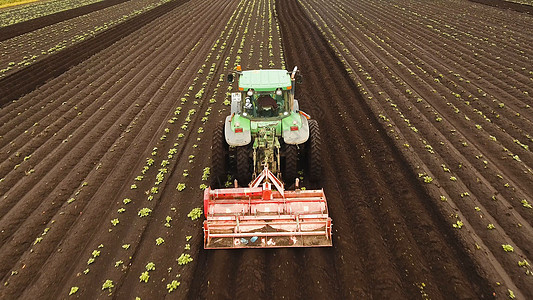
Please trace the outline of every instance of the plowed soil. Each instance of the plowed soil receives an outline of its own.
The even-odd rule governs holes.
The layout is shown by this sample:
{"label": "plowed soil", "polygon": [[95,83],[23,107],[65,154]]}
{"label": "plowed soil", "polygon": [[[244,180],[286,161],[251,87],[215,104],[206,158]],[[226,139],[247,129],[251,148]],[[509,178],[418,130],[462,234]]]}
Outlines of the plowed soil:
{"label": "plowed soil", "polygon": [[[237,299],[478,299],[533,296],[529,262],[533,216],[526,204],[532,203],[531,112],[531,67],[524,62],[531,57],[530,37],[518,28],[532,26],[528,15],[485,8],[482,13],[493,17],[488,21],[469,11],[468,1],[458,1],[452,11],[438,3],[399,1],[393,5],[379,1],[259,0],[178,0],[144,13],[135,19],[107,30],[77,46],[61,51],[69,55],[48,57],[3,79],[6,95],[0,113],[0,299],[102,299],[106,298],[129,299]],[[195,208],[203,207],[202,192],[209,180],[211,132],[229,114],[228,93],[235,89],[223,77],[238,64],[246,69],[299,67],[305,79],[295,90],[301,108],[319,122],[323,142],[323,179],[316,187],[303,181],[307,188],[324,188],[333,222],[333,248],[232,250],[203,250],[202,218],[193,220],[188,215]],[[515,247],[513,253],[502,250],[505,244]],[[505,54],[505,62],[495,58]]]}

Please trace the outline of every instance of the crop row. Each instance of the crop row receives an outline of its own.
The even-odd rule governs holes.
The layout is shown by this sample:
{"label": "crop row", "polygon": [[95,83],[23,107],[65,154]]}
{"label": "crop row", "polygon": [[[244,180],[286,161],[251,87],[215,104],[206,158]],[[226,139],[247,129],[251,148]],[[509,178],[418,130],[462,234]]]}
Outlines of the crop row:
{"label": "crop row", "polygon": [[0,28],[8,26],[55,13],[72,9],[103,1],[103,0],[53,0],[49,1],[45,1],[16,6],[10,8],[4,9],[0,12]]}
{"label": "crop row", "polygon": [[48,56],[59,52],[64,49],[75,44],[88,39],[110,28],[155,8],[171,0],[144,0],[142,1],[130,1],[100,10],[75,18],[51,25],[16,37],[0,42],[0,78],[8,76],[20,69],[28,66],[35,62]]}
{"label": "crop row", "polygon": [[[163,38],[157,43],[165,43],[158,52],[154,43],[142,43],[142,38],[151,39],[151,33],[146,31],[139,37],[139,42],[134,38],[129,39],[130,44],[125,47],[132,47],[131,57],[122,56],[123,51],[114,46],[103,53],[104,60],[91,59],[87,66],[93,72],[88,72],[82,67],[78,67],[50,83],[50,86],[58,85],[63,88],[51,93],[47,92],[41,93],[36,97],[29,96],[29,101],[20,102],[22,107],[31,103],[29,112],[23,108],[19,111],[29,114],[29,118],[35,120],[34,129],[41,133],[40,137],[46,144],[45,148],[36,145],[38,153],[30,154],[31,159],[24,160],[24,164],[32,164],[34,171],[23,178],[20,192],[24,191],[28,181],[37,186],[36,189],[43,188],[38,179],[46,176],[49,169],[46,164],[59,164],[64,172],[76,166],[60,164],[62,155],[66,159],[72,159],[72,155],[82,154],[82,159],[74,170],[78,175],[69,178],[70,182],[61,183],[61,190],[67,191],[68,198],[48,188],[40,190],[42,195],[52,192],[52,201],[56,203],[53,209],[47,208],[41,221],[28,217],[26,223],[48,221],[51,229],[44,240],[31,247],[45,247],[39,249],[42,254],[54,249],[64,236],[64,230],[77,219],[60,217],[67,212],[86,208],[92,195],[104,187],[103,183],[115,167],[110,161],[119,159],[132,151],[137,151],[142,143],[142,139],[132,146],[132,142],[142,132],[145,137],[150,135],[150,123],[158,122],[159,117],[150,118],[150,115],[170,109],[169,105],[175,102],[167,100],[165,105],[161,105],[163,99],[159,97],[151,100],[164,84],[168,75],[175,69],[172,64],[188,64],[194,55],[194,50],[187,58],[170,54],[177,46],[170,43],[183,42],[186,48],[191,39],[171,39],[180,31],[165,29]],[[105,152],[84,151],[72,151],[78,154],[65,152],[70,149],[83,149],[94,138],[94,134],[101,135],[104,128],[109,128],[100,143],[94,143]],[[157,66],[137,65],[142,60],[158,62],[166,57],[174,57],[173,63],[166,66]],[[32,256],[33,249],[27,248],[26,255],[30,255],[28,269],[38,268],[43,262],[39,256]],[[41,155],[51,146],[50,142],[60,148],[54,153],[60,155],[58,161]],[[182,13],[181,18],[169,22],[180,28],[195,28],[187,26],[179,27],[187,19]],[[70,88],[63,89],[66,76],[74,76]],[[13,204],[14,190],[10,189],[3,196]],[[60,143],[50,140],[48,135],[65,137]],[[49,114],[32,114],[32,109],[39,109]],[[5,245],[8,252],[24,250],[24,248],[10,248]],[[144,75],[155,79],[148,86]],[[26,230],[34,230],[33,237],[39,228],[28,226]],[[131,84],[132,89],[125,89],[121,87],[125,83]],[[51,204],[48,200],[42,201],[41,208]],[[6,187],[12,186],[13,181],[5,180]],[[199,43],[196,41],[189,46],[189,50]],[[22,195],[19,199],[23,202],[28,199]],[[59,178],[52,188],[63,180]],[[96,153],[105,154],[97,159]],[[201,3],[196,3],[198,13]],[[190,52],[183,50],[183,57]],[[23,241],[22,245],[28,247],[28,243]],[[54,118],[54,114],[65,117]],[[12,142],[11,147],[20,146]],[[130,124],[126,129],[122,124]],[[38,142],[39,136],[32,139]],[[25,277],[17,276],[18,281]],[[133,70],[126,74],[124,70]],[[57,104],[61,109],[55,110]],[[32,131],[29,135],[38,134]],[[80,180],[76,188],[76,180]],[[114,128],[124,128],[118,131]],[[117,136],[113,134],[123,132]],[[6,262],[5,266],[12,266]],[[49,278],[40,278],[45,281]]]}
{"label": "crop row", "polygon": [[[474,251],[488,251],[497,258],[494,268],[504,268],[509,275],[502,273],[499,279],[511,276],[518,286],[527,286],[520,274],[530,272],[529,268],[516,263],[524,260],[531,247],[528,236],[531,232],[531,203],[529,186],[524,183],[531,179],[530,135],[527,131],[530,111],[526,103],[530,103],[529,87],[523,83],[520,97],[507,94],[504,101],[501,94],[508,92],[507,82],[499,78],[492,79],[475,73],[481,70],[478,65],[468,65],[468,52],[456,53],[454,49],[461,51],[462,44],[453,37],[443,34],[440,23],[449,26],[445,21],[428,26],[424,17],[413,8],[408,9],[399,4],[392,8],[373,1],[353,7],[348,1],[337,1],[331,4],[335,11],[329,14],[323,5],[312,0],[310,4],[303,4],[345,64],[347,73],[354,78],[367,101],[381,119],[391,135],[407,156],[414,157],[420,179],[429,185],[435,185],[433,202],[449,215],[453,228],[460,229],[465,226],[474,234],[466,239]],[[410,33],[418,38],[411,39],[395,27],[396,23],[404,25],[409,22]],[[501,249],[502,245],[514,245],[512,255]],[[507,288],[516,292],[521,290],[509,279]],[[521,112],[504,112],[509,109],[507,103]],[[389,26],[390,15],[396,16]],[[492,51],[482,55],[492,56]],[[507,207],[515,207],[510,212]]]}
{"label": "crop row", "polygon": [[[191,227],[179,219],[188,217],[195,219],[199,210],[191,208],[183,210],[183,208],[194,206],[195,202],[188,199],[201,199],[201,191],[205,188],[209,174],[208,161],[203,161],[207,166],[199,169],[197,159],[205,158],[205,152],[209,150],[209,140],[201,140],[207,128],[211,127],[209,120],[214,105],[219,105],[225,112],[228,102],[224,101],[230,88],[224,80],[226,72],[234,67],[238,63],[235,53],[243,51],[246,44],[246,34],[240,35],[250,24],[250,17],[261,1],[243,1],[237,8],[206,56],[203,64],[196,72],[191,84],[183,93],[166,125],[161,127],[159,138],[154,140],[152,151],[141,169],[141,173],[136,175],[124,193],[123,207],[117,208],[117,214],[110,217],[110,226],[117,227],[123,226],[120,220],[130,220],[126,215],[129,210],[129,203],[135,204],[138,208],[138,217],[146,217],[150,219],[142,239],[123,245],[130,245],[128,249],[143,259],[120,259],[123,251],[117,244],[117,249],[112,251],[116,256],[99,259],[106,269],[116,269],[117,265],[130,264],[133,271],[121,279],[108,279],[113,282],[121,281],[128,285],[139,281],[148,284],[139,286],[132,291],[123,291],[133,296],[146,290],[155,290],[151,285],[155,284],[160,292],[172,292],[177,284],[182,285],[180,279],[184,277],[190,283],[191,277],[182,276],[188,270],[178,266],[195,260],[187,253],[196,253],[200,244],[187,242],[201,239],[197,234],[200,227],[196,225],[192,232],[187,232],[185,238],[176,238],[174,231],[184,232],[182,227]],[[185,249],[174,253],[174,259],[161,262],[161,257],[168,256],[168,249]],[[147,261],[158,266],[154,273],[145,269]],[[231,57],[222,64],[220,57]],[[146,186],[145,180],[152,183]],[[179,225],[173,225],[176,219]],[[159,168],[152,171],[152,166]],[[138,192],[145,189],[146,193]],[[114,236],[116,230],[112,228]],[[104,283],[109,281],[101,279]]]}
{"label": "crop row", "polygon": [[[117,215],[110,219],[109,225],[113,231],[104,236],[98,235],[103,238],[97,238],[98,241],[104,241],[103,243],[97,244],[90,252],[91,258],[86,262],[90,263],[90,268],[85,268],[80,274],[87,275],[81,279],[85,281],[90,280],[94,274],[100,274],[94,269],[98,270],[99,265],[106,269],[107,265],[103,263],[110,258],[106,253],[113,253],[115,250],[114,244],[112,243],[105,242],[105,240],[115,241],[117,234],[120,236],[120,230],[128,229],[130,227],[123,221],[131,219],[126,217],[128,213],[136,213],[141,212],[140,216],[145,216],[146,214],[150,214],[151,209],[148,205],[154,205],[159,202],[158,196],[164,193],[164,189],[159,189],[159,185],[165,185],[161,179],[166,180],[165,172],[163,170],[166,166],[168,174],[179,174],[179,176],[183,176],[185,180],[180,180],[182,181],[174,185],[181,190],[174,191],[186,194],[188,189],[193,187],[186,181],[197,174],[195,173],[202,170],[202,176],[197,177],[205,177],[207,169],[199,169],[192,167],[185,169],[181,172],[172,172],[174,159],[179,158],[187,160],[187,164],[191,164],[195,159],[193,154],[183,153],[185,148],[187,152],[192,151],[199,151],[199,146],[202,141],[200,137],[206,131],[201,128],[194,128],[194,132],[198,135],[195,140],[194,138],[187,138],[187,141],[195,141],[199,144],[176,145],[180,140],[184,140],[184,133],[191,132],[185,128],[188,126],[192,126],[190,122],[207,122],[208,117],[211,110],[209,107],[202,113],[202,118],[199,117],[199,113],[195,112],[197,108],[188,109],[187,114],[183,113],[180,114],[181,110],[176,108],[172,113],[176,115],[168,119],[166,124],[164,122],[165,127],[160,128],[163,134],[154,140],[161,144],[156,144],[160,147],[157,150],[151,149],[154,154],[154,160],[146,160],[146,164],[157,164],[160,166],[159,170],[148,169],[142,168],[145,172],[135,176],[133,180],[132,179],[133,184],[127,186],[127,190],[133,192],[136,197],[128,198],[123,199],[142,199],[137,201],[119,201],[118,203],[124,206],[117,209]],[[205,81],[201,84],[199,80],[204,78],[203,75],[193,80],[193,84],[186,90],[186,92],[179,102],[181,105],[190,107],[192,102],[192,107],[199,106],[199,107],[203,106],[207,103],[211,105],[217,102],[213,101],[214,97],[218,98],[225,97],[225,92],[228,90],[226,85],[223,90],[220,97],[214,94],[210,95],[205,95],[200,91],[206,90]],[[66,201],[64,205],[69,211],[79,209],[88,204],[87,194],[87,187],[100,184],[90,175],[81,185],[80,189],[73,191],[73,194],[66,198]],[[45,236],[41,234],[44,232],[39,232],[35,241],[39,241],[33,246],[40,250],[42,246],[47,243],[54,243],[53,235],[56,234],[56,242],[57,240],[57,233],[54,233],[54,229],[57,231],[58,222],[52,221],[47,228]],[[164,202],[168,209],[164,211],[165,216],[162,218],[165,220],[165,224],[169,224],[170,227],[180,215],[176,216],[176,210],[172,210],[166,205],[174,203],[171,199],[163,198],[168,202]],[[154,245],[154,247],[161,247],[157,249],[162,249],[168,251],[169,248],[164,245],[172,245],[179,242],[173,238],[168,238],[161,233],[160,235],[154,239],[158,241]],[[128,273],[126,279],[130,281],[133,277],[137,283],[141,274],[142,276],[142,281],[153,282],[150,276],[155,276],[153,272],[154,265],[150,264],[150,271],[146,270],[136,275]],[[136,251],[136,245],[140,242],[135,240],[139,237],[133,231],[132,233],[135,239],[129,239],[127,235],[123,238],[131,242],[124,244],[124,248],[116,246],[117,250],[128,251]],[[204,64],[196,73],[197,74],[207,74],[210,83],[214,77],[210,77],[218,66]],[[175,73],[188,74],[196,74],[189,71],[196,65],[191,63],[189,67],[183,67],[188,65],[191,61],[184,60],[176,69]],[[121,256],[121,258],[109,265],[111,267],[116,270],[123,271],[122,266],[128,266],[130,263]],[[236,49],[235,44],[235,39],[226,39],[220,46],[218,49]],[[76,283],[78,285],[70,287],[67,291],[69,293],[79,293],[84,291],[87,285],[84,285]],[[157,211],[161,212],[161,209],[155,209],[155,205],[153,211],[153,220],[151,217],[142,220],[150,220],[150,228],[159,228],[158,224],[154,224],[154,219],[158,219]],[[135,121],[126,127],[124,137],[121,134],[122,141],[131,135],[126,133],[135,130],[136,126],[132,126],[138,124],[139,120]],[[191,56],[197,55],[194,50],[201,46],[203,49],[207,49],[211,43],[202,42],[204,43],[197,42],[190,51]],[[106,290],[115,285],[118,280],[114,278],[114,281],[106,279],[103,283],[99,284],[101,288],[103,284]],[[171,89],[171,94],[176,95],[173,90],[178,89],[170,82],[180,81],[180,77],[170,76],[175,78],[168,82],[168,88]],[[164,287],[162,290],[165,292],[170,291],[178,285],[178,281],[175,279],[168,282],[170,287],[168,290]],[[149,185],[145,191],[149,191],[149,195],[137,197],[145,193],[134,193],[145,189],[144,185],[148,183]],[[105,164],[97,163],[94,171],[98,170],[99,171],[105,168]],[[183,262],[189,260],[185,253],[184,256],[179,255],[176,259]],[[160,162],[157,153],[161,153],[163,148],[167,153]],[[110,151],[119,151],[122,147],[120,141],[115,148],[114,146]],[[131,210],[132,205],[140,205],[144,207],[138,209],[139,212]],[[175,121],[175,117],[185,116],[185,122],[181,124],[179,119]],[[155,260],[154,259],[156,271],[161,269],[159,261]],[[217,86],[224,80],[223,76],[217,76]],[[199,185],[197,190],[192,188],[192,191],[196,190],[195,194],[196,196],[201,192],[200,185]],[[155,180],[150,184],[149,178],[155,175]],[[201,6],[205,5],[205,3],[198,0],[197,5]],[[167,22],[172,22],[174,16],[167,18]],[[193,13],[199,14],[201,10],[197,8]],[[172,129],[175,126],[179,126],[178,132]],[[161,90],[167,90],[166,85],[161,86]],[[142,239],[143,244],[148,243],[148,239]],[[214,23],[210,28],[216,28],[218,24]],[[151,249],[146,244],[142,249]],[[177,210],[177,214],[182,214],[184,211]],[[211,90],[217,90],[212,86],[215,84],[211,83]],[[173,141],[172,144],[166,144],[165,141]],[[210,58],[213,62],[213,57],[208,56],[207,62]],[[227,11],[231,12],[231,6],[229,6]],[[138,223],[137,225],[138,230],[143,230],[142,227],[138,227]],[[62,248],[67,253],[69,249]],[[167,145],[171,147],[167,152]],[[158,174],[149,174],[150,172],[155,172]],[[184,27],[187,28],[193,28],[196,26]],[[184,237],[183,244],[187,241]],[[221,99],[218,105],[222,105]],[[186,205],[187,203],[180,204],[181,206]],[[175,47],[170,47],[169,49],[175,49]],[[176,102],[174,97],[173,103],[177,103]],[[63,226],[60,226],[60,228],[65,226],[63,221]],[[19,272],[15,268],[14,272]],[[190,11],[186,11],[186,13],[191,13]],[[222,55],[227,52],[221,52]],[[226,42],[226,46],[222,45]],[[178,153],[174,153],[177,149]],[[172,155],[172,159],[168,157]],[[143,265],[143,269],[147,266]],[[44,281],[49,280],[43,278]],[[125,203],[129,204],[126,207]],[[135,265],[142,263],[138,262]],[[185,246],[179,246],[181,247],[185,248]],[[88,182],[87,184],[83,184],[83,183]],[[215,8],[213,11],[217,11]],[[189,175],[183,175],[185,174],[191,174]],[[179,243],[183,243],[180,240]],[[51,261],[55,261],[52,258]],[[165,226],[164,228],[169,228]]]}

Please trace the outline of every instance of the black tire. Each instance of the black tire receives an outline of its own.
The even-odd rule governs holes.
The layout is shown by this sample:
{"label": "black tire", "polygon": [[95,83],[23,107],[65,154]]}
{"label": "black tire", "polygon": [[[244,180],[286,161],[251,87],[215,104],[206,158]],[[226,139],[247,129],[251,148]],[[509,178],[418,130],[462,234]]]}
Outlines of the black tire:
{"label": "black tire", "polygon": [[242,146],[236,147],[236,170],[237,172],[236,177],[238,181],[239,186],[243,186],[246,187],[251,182],[253,169],[252,163],[251,152],[250,146]]}
{"label": "black tire", "polygon": [[307,147],[307,160],[308,176],[311,182],[319,182],[321,178],[322,170],[322,165],[321,150],[322,144],[318,122],[315,120],[308,120],[310,136],[307,142],[306,141]]}
{"label": "black tire", "polygon": [[227,170],[228,150],[228,146],[225,140],[224,133],[224,123],[219,123],[216,127],[213,133],[212,139],[211,156],[211,167],[210,171],[211,181],[211,188],[218,188],[223,187],[226,179]]}
{"label": "black tire", "polygon": [[283,148],[284,160],[284,167],[282,170],[284,183],[288,186],[290,186],[294,183],[296,178],[298,175],[298,149],[296,145],[285,144]]}

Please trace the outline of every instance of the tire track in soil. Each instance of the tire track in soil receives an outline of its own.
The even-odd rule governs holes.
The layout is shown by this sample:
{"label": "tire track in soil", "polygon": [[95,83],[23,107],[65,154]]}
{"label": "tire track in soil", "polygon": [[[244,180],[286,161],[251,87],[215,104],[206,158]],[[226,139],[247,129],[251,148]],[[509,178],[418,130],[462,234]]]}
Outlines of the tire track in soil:
{"label": "tire track in soil", "polygon": [[[277,298],[280,299],[305,299],[310,298],[308,294],[300,288],[302,284],[300,280],[301,272],[300,273],[301,266],[293,266],[297,262],[298,254],[294,249],[279,249],[267,257],[266,262],[266,273],[270,275],[266,278],[269,279],[267,291],[269,291],[266,298],[273,299]],[[285,280],[285,278],[292,278],[292,281]]]}
{"label": "tire track in soil", "polygon": [[266,298],[265,280],[266,275],[264,271],[266,266],[265,261],[268,254],[268,250],[251,251],[241,250],[239,261],[241,262],[238,266],[236,274],[241,274],[244,276],[237,276],[234,286],[239,287],[236,290],[235,296],[240,299],[245,298],[251,294],[260,299]]}
{"label": "tire track in soil", "polygon": [[[304,26],[302,10],[296,2],[291,1],[289,9],[279,9],[283,26],[290,20],[293,26],[289,28],[282,26],[285,41],[302,41],[299,45],[285,48],[289,65],[296,64],[306,73],[311,73],[316,84],[312,87],[331,87],[329,93],[320,88],[307,90],[307,95],[316,95],[312,99],[319,100],[338,97],[333,103],[338,109],[332,108],[329,100],[321,105],[325,112],[322,119],[329,125],[322,127],[326,137],[327,144],[339,143],[339,139],[345,141],[339,145],[346,153],[331,153],[327,156],[335,157],[336,170],[340,174],[324,174],[324,176],[337,176],[338,181],[348,190],[357,189],[356,181],[361,183],[359,187],[365,187],[366,191],[359,191],[364,196],[355,201],[366,202],[367,210],[349,211],[361,217],[372,218],[372,213],[379,218],[379,222],[373,221],[372,225],[381,229],[378,235],[370,235],[365,243],[357,244],[363,249],[376,242],[375,238],[381,235],[387,244],[381,247],[391,251],[389,255],[382,253],[386,257],[377,257],[373,262],[363,259],[366,268],[371,263],[381,265],[393,264],[393,268],[387,267],[388,272],[376,272],[376,265],[364,269],[371,270],[369,288],[376,297],[385,298],[427,293],[432,297],[441,298],[454,294],[458,297],[488,295],[486,283],[468,269],[470,262],[457,259],[461,251],[448,245],[456,245],[449,232],[441,229],[444,222],[441,216],[429,217],[437,213],[435,209],[424,204],[428,196],[415,178],[402,158],[396,153],[388,138],[382,131],[377,135],[372,132],[380,132],[380,125],[357,93],[354,84],[339,76],[330,82],[323,74],[342,74],[348,78],[344,69],[315,28],[308,21],[306,29],[300,32],[289,32],[299,25]],[[321,48],[304,57],[307,41],[315,41],[315,48]],[[340,200],[328,196],[328,201],[334,222],[337,217],[331,208]],[[362,159],[348,155],[354,149],[367,152],[360,155]],[[361,128],[358,132],[347,137],[347,131],[352,128]],[[306,62],[317,62],[314,69],[306,67]],[[396,274],[389,278],[381,277],[396,269]],[[299,15],[285,16],[289,11],[294,12],[300,11]],[[347,102],[346,99],[358,99],[354,102]],[[441,282],[452,283],[450,288]],[[306,34],[306,40],[298,38]],[[332,115],[337,115],[337,119],[332,120]],[[342,230],[336,226],[340,236]],[[425,283],[425,288],[420,287],[421,283]],[[423,224],[419,229],[415,224]],[[444,262],[436,262],[444,257]],[[342,112],[349,112],[348,117]],[[447,268],[452,270],[443,273]],[[371,159],[363,159],[366,155]],[[352,256],[351,260],[358,259]]]}

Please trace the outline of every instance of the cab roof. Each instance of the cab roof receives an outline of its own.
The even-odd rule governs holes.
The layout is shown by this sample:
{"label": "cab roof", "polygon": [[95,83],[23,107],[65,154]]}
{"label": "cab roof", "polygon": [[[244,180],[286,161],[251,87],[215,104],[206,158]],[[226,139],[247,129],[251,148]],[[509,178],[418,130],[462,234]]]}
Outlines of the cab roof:
{"label": "cab roof", "polygon": [[256,70],[242,71],[239,77],[239,89],[244,91],[251,88],[257,91],[271,91],[280,88],[286,90],[291,88],[291,82],[290,73],[285,70],[268,69],[266,70]]}

